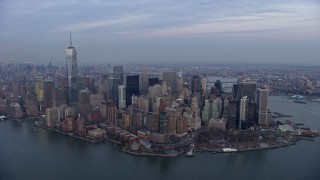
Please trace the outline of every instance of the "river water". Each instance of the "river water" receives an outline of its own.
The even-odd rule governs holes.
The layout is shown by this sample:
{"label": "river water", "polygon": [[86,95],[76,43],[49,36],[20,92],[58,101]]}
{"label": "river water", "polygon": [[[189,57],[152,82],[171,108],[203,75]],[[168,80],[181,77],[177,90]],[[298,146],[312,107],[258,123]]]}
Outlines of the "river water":
{"label": "river water", "polygon": [[[320,138],[316,138],[315,142],[307,141],[299,141],[296,145],[277,149],[249,152],[229,154],[214,154],[206,152],[201,153],[197,153],[195,157],[189,158],[182,156],[175,158],[148,157],[134,156],[114,150],[111,143],[93,144],[25,124],[7,120],[0,122],[0,180],[15,179],[198,179],[288,179],[292,180],[297,179],[320,180]],[[297,122],[301,122],[312,129],[316,129],[320,130],[320,103],[311,102],[307,104],[301,104],[293,103],[285,97],[270,97],[269,106],[271,110],[293,115],[293,118],[286,118]]]}

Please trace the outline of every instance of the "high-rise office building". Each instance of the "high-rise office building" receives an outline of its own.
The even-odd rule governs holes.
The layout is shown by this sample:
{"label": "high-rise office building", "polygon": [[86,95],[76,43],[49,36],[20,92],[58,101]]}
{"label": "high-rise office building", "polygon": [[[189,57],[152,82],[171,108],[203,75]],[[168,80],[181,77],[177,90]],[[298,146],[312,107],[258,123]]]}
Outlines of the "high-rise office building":
{"label": "high-rise office building", "polygon": [[193,76],[191,80],[191,92],[193,95],[197,93],[200,93],[201,94],[202,87],[201,86],[201,78],[198,76]]}
{"label": "high-rise office building", "polygon": [[139,86],[139,76],[137,75],[133,75],[131,76],[127,76],[126,79],[126,84],[127,82],[126,89],[126,105],[128,106],[132,104],[132,97],[133,95],[138,96],[140,95]]}
{"label": "high-rise office building", "polygon": [[167,133],[168,123],[168,116],[167,112],[160,112],[159,119],[159,132],[162,133]]}
{"label": "high-rise office building", "polygon": [[123,66],[114,66],[113,69],[113,79],[111,79],[112,83],[112,86],[110,86],[111,90],[112,97],[111,95],[111,97],[114,102],[117,106],[118,107],[119,107],[119,103],[118,98],[119,97],[118,92],[118,87],[119,85],[123,85]]}
{"label": "high-rise office building", "polygon": [[266,89],[262,88],[258,88],[257,91],[257,108],[258,124],[261,125],[267,125],[271,122],[269,122],[268,113],[268,95],[269,91]]}
{"label": "high-rise office building", "polygon": [[35,81],[35,87],[37,98],[38,103],[40,111],[42,110],[42,107],[44,103],[44,82],[42,77],[37,77]]}
{"label": "high-rise office building", "polygon": [[125,109],[126,107],[126,87],[123,85],[119,85],[118,87],[119,103],[119,109]]}
{"label": "high-rise office building", "polygon": [[223,93],[222,92],[222,84],[221,80],[217,80],[214,82],[214,86],[218,89],[216,90],[219,90],[219,94]]}
{"label": "high-rise office building", "polygon": [[52,91],[54,87],[54,82],[51,80],[48,79],[44,81],[44,95],[45,107],[47,108],[51,108],[53,105],[53,100]]}
{"label": "high-rise office building", "polygon": [[20,96],[21,95],[20,82],[17,80],[13,80],[12,83],[12,93],[14,97]]}
{"label": "high-rise office building", "polygon": [[177,84],[177,90],[179,97],[179,98],[183,98],[184,90],[184,86],[183,88],[184,82],[183,77],[181,72],[178,73]]}
{"label": "high-rise office building", "polygon": [[78,94],[78,89],[77,66],[77,55],[76,50],[72,45],[71,36],[71,32],[70,34],[70,45],[66,50],[67,58],[66,56],[67,64],[67,72],[68,84],[68,88],[69,104],[74,104],[77,102]]}
{"label": "high-rise office building", "polygon": [[167,86],[172,90],[170,91],[172,95],[176,95],[177,93],[177,82],[176,84],[177,77],[177,73],[174,71],[165,71],[167,72],[163,72],[163,81],[166,82]]}
{"label": "high-rise office building", "polygon": [[147,95],[148,91],[148,72],[146,67],[144,67],[142,76],[141,89],[141,94],[143,95]]}
{"label": "high-rise office building", "polygon": [[239,130],[245,128],[248,121],[249,107],[249,98],[248,100],[247,96],[243,96],[245,97],[241,98],[240,102],[239,111],[239,119],[238,123],[239,122],[238,126]]}
{"label": "high-rise office building", "polygon": [[123,76],[123,66],[114,66],[113,69],[113,77],[118,80],[118,82],[119,84],[117,85],[123,85],[123,79],[124,81]]}
{"label": "high-rise office building", "polygon": [[241,98],[245,96],[247,96],[249,100],[249,102],[255,102],[256,86],[257,85],[255,81],[243,81],[238,84],[238,88],[236,98],[237,101],[240,101]]}
{"label": "high-rise office building", "polygon": [[159,78],[148,78],[148,86],[153,86],[157,84],[160,84],[160,82]]}

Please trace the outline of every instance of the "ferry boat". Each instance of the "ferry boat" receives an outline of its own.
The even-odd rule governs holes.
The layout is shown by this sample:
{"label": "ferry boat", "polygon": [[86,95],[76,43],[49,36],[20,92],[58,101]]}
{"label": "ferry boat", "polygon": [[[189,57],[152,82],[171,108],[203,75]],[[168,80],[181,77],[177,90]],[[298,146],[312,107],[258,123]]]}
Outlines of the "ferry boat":
{"label": "ferry boat", "polygon": [[223,152],[236,152],[237,150],[238,149],[228,148],[223,148],[223,150],[222,148]]}
{"label": "ferry boat", "polygon": [[195,156],[196,148],[195,150],[195,145],[193,144],[191,144],[187,152],[186,153],[185,157],[190,157]]}

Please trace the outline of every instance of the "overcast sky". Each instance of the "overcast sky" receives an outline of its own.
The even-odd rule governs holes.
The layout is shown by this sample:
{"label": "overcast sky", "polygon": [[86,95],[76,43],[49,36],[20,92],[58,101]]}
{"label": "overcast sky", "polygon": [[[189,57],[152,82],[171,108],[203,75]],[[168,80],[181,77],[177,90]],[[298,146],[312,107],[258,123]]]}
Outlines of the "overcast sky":
{"label": "overcast sky", "polygon": [[69,31],[72,31],[72,42],[78,51],[78,64],[89,64],[139,62],[155,63],[160,62],[237,62],[274,63],[293,63],[320,64],[320,0],[180,0],[93,0],[89,1],[81,0],[0,0],[0,63],[9,62],[11,55],[18,62],[48,63],[59,64],[65,63],[66,49],[69,43]]}

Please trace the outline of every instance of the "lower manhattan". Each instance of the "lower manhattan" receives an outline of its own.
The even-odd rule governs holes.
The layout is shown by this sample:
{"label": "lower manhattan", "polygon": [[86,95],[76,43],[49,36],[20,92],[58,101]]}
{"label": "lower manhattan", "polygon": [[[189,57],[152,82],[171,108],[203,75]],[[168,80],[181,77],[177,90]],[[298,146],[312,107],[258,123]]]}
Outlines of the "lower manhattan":
{"label": "lower manhattan", "polygon": [[58,180],[79,179],[156,179],[194,179],[205,180],[209,179],[320,180],[320,0],[263,0],[259,1],[245,0],[220,1],[216,0],[181,1],[159,0],[124,0],[52,1],[44,0],[16,1],[2,0],[0,4],[0,180],[41,179]]}

